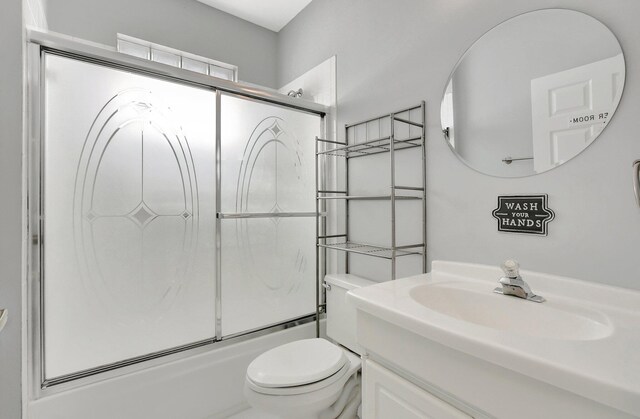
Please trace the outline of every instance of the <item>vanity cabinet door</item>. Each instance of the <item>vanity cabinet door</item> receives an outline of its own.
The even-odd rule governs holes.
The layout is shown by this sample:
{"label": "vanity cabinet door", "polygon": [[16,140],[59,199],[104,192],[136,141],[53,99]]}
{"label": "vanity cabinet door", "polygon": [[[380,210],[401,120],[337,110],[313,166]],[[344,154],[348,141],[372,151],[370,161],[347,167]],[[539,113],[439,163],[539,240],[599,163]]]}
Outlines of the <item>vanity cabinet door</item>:
{"label": "vanity cabinet door", "polygon": [[372,361],[366,359],[363,371],[363,386],[362,419],[467,419],[471,417],[447,403],[383,367]]}

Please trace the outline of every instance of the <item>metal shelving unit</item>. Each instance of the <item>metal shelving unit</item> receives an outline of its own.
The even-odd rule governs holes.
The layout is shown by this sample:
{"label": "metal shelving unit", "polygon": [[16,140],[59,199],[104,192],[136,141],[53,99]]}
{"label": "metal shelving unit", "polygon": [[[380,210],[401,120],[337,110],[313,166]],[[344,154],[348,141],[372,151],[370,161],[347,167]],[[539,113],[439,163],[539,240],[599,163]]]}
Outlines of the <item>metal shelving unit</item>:
{"label": "metal shelving unit", "polygon": [[[317,224],[316,245],[318,296],[318,315],[324,306],[320,301],[325,301],[324,294],[321,290],[322,276],[321,262],[326,261],[326,249],[345,252],[345,271],[349,274],[349,254],[353,253],[391,260],[391,280],[396,279],[396,259],[403,256],[418,255],[422,257],[423,272],[426,272],[426,196],[425,103],[421,101],[419,105],[389,114],[352,124],[345,125],[345,142],[316,138],[316,175],[320,166],[326,163],[320,159],[331,157],[344,158],[344,190],[334,190],[324,189],[325,179],[316,179],[316,218]],[[349,241],[349,202],[355,200],[370,200],[389,201],[391,212],[391,242],[389,246],[381,246]],[[377,195],[350,195],[349,184],[349,160],[374,155],[389,152],[390,189],[389,194]],[[422,200],[422,243],[398,244],[396,233],[396,200]],[[396,152],[408,149],[419,149],[421,153],[422,169],[422,185],[416,186],[396,185]],[[327,203],[331,200],[344,200],[345,231],[341,234],[326,235],[326,223],[319,215],[327,213]],[[378,126],[378,134],[382,132],[383,121],[388,121],[388,133],[369,139],[369,127],[373,124]],[[350,133],[356,133],[361,127],[366,133],[363,141],[350,140]],[[396,126],[405,125],[406,136],[398,136]]]}

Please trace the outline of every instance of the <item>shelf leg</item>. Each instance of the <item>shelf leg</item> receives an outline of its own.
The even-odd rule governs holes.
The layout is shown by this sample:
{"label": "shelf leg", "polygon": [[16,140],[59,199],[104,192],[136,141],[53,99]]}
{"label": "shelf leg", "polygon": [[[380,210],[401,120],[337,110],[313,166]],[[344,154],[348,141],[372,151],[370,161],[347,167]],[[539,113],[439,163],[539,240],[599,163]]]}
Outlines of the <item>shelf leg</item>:
{"label": "shelf leg", "polygon": [[390,188],[391,222],[391,246],[392,250],[391,269],[391,279],[396,280],[396,206],[395,161],[395,129],[394,114],[390,114],[390,140],[389,144],[390,152]]}

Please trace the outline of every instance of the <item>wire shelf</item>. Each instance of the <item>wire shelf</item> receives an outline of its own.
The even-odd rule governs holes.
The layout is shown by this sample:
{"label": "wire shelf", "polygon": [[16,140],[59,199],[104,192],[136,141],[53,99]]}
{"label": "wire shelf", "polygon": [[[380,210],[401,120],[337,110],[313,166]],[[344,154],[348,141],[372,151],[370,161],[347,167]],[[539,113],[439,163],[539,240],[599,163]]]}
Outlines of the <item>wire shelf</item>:
{"label": "wire shelf", "polygon": [[[336,147],[321,151],[318,151],[317,155],[329,155],[341,157],[352,158],[390,152],[390,136],[359,143]],[[394,147],[395,151],[412,148],[421,147],[423,139],[421,135],[416,137],[411,137],[406,139],[394,140]]]}
{"label": "wire shelf", "polygon": [[[316,148],[315,152],[316,174],[327,165],[335,163],[328,156],[344,157],[345,161],[334,168],[343,165],[344,175],[343,187],[329,186],[326,179],[316,175],[316,212],[322,212],[327,210],[344,212],[344,234],[327,234],[327,220],[318,217],[316,225],[316,259],[317,263],[316,278],[319,286],[322,280],[322,274],[326,271],[327,249],[344,252],[344,272],[350,273],[350,255],[359,254],[389,260],[391,271],[390,279],[396,279],[398,257],[413,255],[419,256],[422,260],[422,273],[427,271],[426,246],[426,179],[425,102],[396,112],[345,125],[345,135],[343,141],[316,137]],[[350,209],[352,201],[376,201],[389,201],[391,237],[387,247],[349,241]],[[380,161],[389,171],[390,190],[381,190],[381,195],[362,195],[350,194],[349,181],[350,159],[389,152],[389,158]],[[396,230],[396,213],[399,201],[416,201],[421,203],[422,211],[422,241],[417,244],[398,245]],[[411,185],[396,185],[396,156],[394,152],[407,149],[421,150],[421,184]],[[325,297],[324,292],[318,286],[319,293],[317,296],[318,308]],[[328,205],[335,200],[343,201],[342,205]],[[324,262],[324,270],[319,266]]]}
{"label": "wire shelf", "polygon": [[[392,196],[388,195],[379,195],[347,196],[341,195],[343,196],[318,196],[317,199],[326,200],[390,200]],[[396,200],[421,200],[424,198],[421,196],[397,195],[395,197]]]}
{"label": "wire shelf", "polygon": [[[326,244],[317,244],[320,247],[347,252],[361,254],[390,260],[394,258],[394,249],[392,248],[377,246],[348,241],[350,242],[345,242]],[[424,244],[417,244],[410,247],[402,246],[401,248],[395,247],[395,257],[414,255],[423,255],[423,250],[410,250],[414,248],[424,249]]]}

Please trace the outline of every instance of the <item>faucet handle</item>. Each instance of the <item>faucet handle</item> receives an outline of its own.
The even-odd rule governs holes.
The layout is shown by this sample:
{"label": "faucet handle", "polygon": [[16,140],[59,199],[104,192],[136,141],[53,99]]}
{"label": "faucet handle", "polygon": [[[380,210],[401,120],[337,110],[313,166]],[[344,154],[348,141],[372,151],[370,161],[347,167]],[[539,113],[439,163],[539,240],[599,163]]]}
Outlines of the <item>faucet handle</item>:
{"label": "faucet handle", "polygon": [[515,278],[519,277],[519,270],[520,266],[518,262],[516,260],[510,259],[506,259],[501,265],[501,267],[507,277],[511,278]]}

